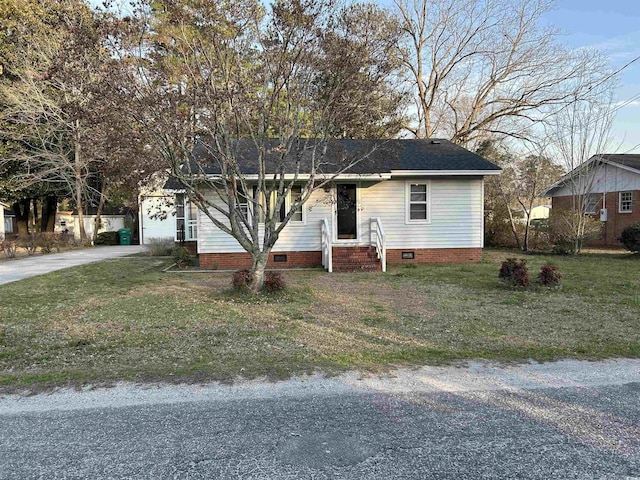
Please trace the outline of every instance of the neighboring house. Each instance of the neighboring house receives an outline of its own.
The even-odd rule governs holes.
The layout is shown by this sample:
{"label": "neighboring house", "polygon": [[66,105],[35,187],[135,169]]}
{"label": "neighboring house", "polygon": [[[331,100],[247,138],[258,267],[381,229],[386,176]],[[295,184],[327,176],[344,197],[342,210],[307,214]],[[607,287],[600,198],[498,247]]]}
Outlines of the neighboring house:
{"label": "neighboring house", "polygon": [[[76,240],[80,240],[80,221],[76,211],[64,211],[58,210],[56,214],[54,232],[67,232],[73,235]],[[119,209],[111,209],[105,208],[100,218],[100,223],[98,233],[110,231],[116,231],[125,227],[126,213],[121,213]],[[90,207],[84,217],[85,233],[90,240],[93,236],[97,212],[97,208]]]}
{"label": "neighboring house", "polygon": [[640,154],[602,154],[593,156],[583,165],[563,176],[560,180],[550,187],[541,195],[552,197],[553,211],[570,210],[573,203],[572,195],[585,194],[585,213],[603,222],[601,237],[588,243],[591,245],[620,246],[619,238],[624,228],[630,224],[640,222]]}
{"label": "neighboring house", "polygon": [[15,216],[14,212],[9,208],[9,206],[0,202],[0,240],[4,239],[8,235],[17,234],[17,228]]}
{"label": "neighboring house", "polygon": [[[335,178],[323,189],[317,189],[281,233],[270,256],[269,266],[286,267],[323,266],[329,270],[366,269],[385,269],[386,264],[418,262],[472,262],[481,260],[483,237],[484,176],[499,174],[500,168],[471,152],[446,140],[338,140],[330,142],[324,161],[324,178],[330,178],[344,159],[371,152],[366,158]],[[173,189],[177,207],[174,211],[175,239],[194,242],[202,266],[206,268],[242,268],[251,266],[251,257],[236,240],[216,227],[205,214],[192,206],[171,180],[164,187]],[[240,140],[238,148],[238,163],[249,184],[257,178],[256,150],[252,141]],[[211,166],[205,173],[215,178],[217,165],[211,158],[206,147],[200,144],[192,153],[195,159]],[[309,176],[301,172],[299,189]],[[227,220],[216,211],[216,218]],[[287,209],[291,202],[290,197],[286,202]]]}

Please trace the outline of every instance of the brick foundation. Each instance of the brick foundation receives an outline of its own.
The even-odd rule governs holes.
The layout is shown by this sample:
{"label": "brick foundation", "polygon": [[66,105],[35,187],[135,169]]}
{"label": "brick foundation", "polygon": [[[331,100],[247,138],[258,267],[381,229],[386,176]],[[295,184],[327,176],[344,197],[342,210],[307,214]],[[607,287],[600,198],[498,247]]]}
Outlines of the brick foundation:
{"label": "brick foundation", "polygon": [[[287,252],[270,252],[267,268],[319,267],[322,263],[322,256],[321,251],[302,251],[298,252],[292,251]],[[199,258],[200,266],[203,268],[212,269],[216,268],[223,269],[233,269],[250,268],[252,264],[250,254],[245,251],[240,253],[200,253]],[[287,255],[287,262],[274,262],[275,255]]]}
{"label": "brick foundation", "polygon": [[[408,248],[406,249],[388,249],[386,255],[387,265],[395,265],[409,263],[464,263],[479,262],[482,258],[482,248],[455,248],[433,249],[414,249]],[[402,252],[414,252],[414,259],[402,259]]]}
{"label": "brick foundation", "polygon": [[[482,248],[423,249],[387,249],[387,264],[392,265],[411,263],[456,263],[479,262],[482,257]],[[320,267],[322,262],[322,255],[320,251],[310,251],[296,252],[291,251],[287,252],[272,252],[269,257],[268,268]],[[251,255],[245,252],[239,253],[200,253],[199,258],[201,267],[208,269],[238,269],[251,267]],[[287,262],[274,262],[274,255],[287,255]],[[402,259],[402,252],[414,252],[414,259]]]}

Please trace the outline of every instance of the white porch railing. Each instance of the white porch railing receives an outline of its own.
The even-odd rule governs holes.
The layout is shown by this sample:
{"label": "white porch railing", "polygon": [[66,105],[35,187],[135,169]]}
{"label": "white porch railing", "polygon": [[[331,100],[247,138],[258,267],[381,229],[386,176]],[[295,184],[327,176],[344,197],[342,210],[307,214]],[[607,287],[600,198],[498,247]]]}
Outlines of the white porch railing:
{"label": "white porch railing", "polygon": [[376,247],[377,255],[381,262],[382,271],[386,273],[386,240],[384,231],[380,217],[370,218],[371,245]]}
{"label": "white porch railing", "polygon": [[330,273],[331,273],[333,269],[332,262],[332,238],[330,225],[328,219],[324,218],[322,221],[321,232],[322,260],[322,264],[325,269]]}

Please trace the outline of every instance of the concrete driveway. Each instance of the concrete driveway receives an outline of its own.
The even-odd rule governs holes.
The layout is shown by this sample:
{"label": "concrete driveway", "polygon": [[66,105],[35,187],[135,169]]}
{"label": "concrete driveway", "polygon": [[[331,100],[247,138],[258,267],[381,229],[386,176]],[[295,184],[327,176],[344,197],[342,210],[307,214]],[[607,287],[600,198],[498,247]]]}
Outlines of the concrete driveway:
{"label": "concrete driveway", "polygon": [[63,269],[91,263],[125,256],[143,252],[147,250],[145,246],[132,245],[130,246],[104,246],[53,254],[30,257],[0,262],[0,284],[7,283]]}
{"label": "concrete driveway", "polygon": [[330,379],[314,377],[278,383],[245,382],[232,386],[215,385],[120,385],[110,389],[65,390],[49,395],[0,397],[0,479],[165,479],[429,479],[438,480],[525,479],[628,480],[640,478],[640,359],[599,362],[564,362],[508,366],[474,363],[459,367],[429,367],[395,372],[385,377],[363,377],[354,372]]}

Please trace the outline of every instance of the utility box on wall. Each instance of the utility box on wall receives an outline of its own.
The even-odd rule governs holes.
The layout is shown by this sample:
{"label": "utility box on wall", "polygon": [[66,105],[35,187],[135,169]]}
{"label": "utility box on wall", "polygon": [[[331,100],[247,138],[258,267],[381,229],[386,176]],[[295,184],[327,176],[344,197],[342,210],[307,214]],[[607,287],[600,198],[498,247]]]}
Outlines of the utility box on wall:
{"label": "utility box on wall", "polygon": [[607,220],[607,210],[606,208],[602,208],[601,210],[600,208],[600,221],[602,222],[606,222]]}

